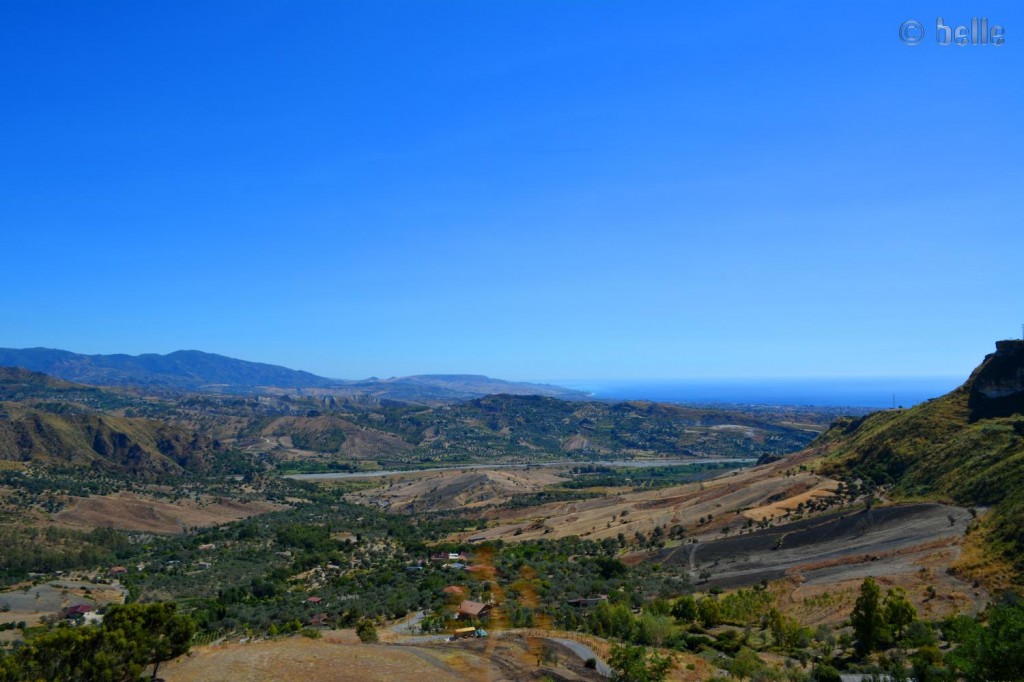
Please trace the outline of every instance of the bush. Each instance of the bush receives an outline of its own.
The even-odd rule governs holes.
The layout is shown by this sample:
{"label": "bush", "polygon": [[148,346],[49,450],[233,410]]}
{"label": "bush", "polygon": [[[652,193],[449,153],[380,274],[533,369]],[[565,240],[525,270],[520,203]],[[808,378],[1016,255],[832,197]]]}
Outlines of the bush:
{"label": "bush", "polygon": [[823,664],[816,667],[812,674],[812,680],[815,682],[841,682],[841,677],[838,671],[834,668],[828,665]]}
{"label": "bush", "polygon": [[904,642],[907,647],[912,648],[917,648],[937,644],[937,639],[931,626],[923,621],[915,620],[908,627],[904,636]]}
{"label": "bush", "polygon": [[374,624],[371,620],[365,619],[358,623],[356,629],[356,633],[362,643],[374,643],[378,641],[378,635]]}

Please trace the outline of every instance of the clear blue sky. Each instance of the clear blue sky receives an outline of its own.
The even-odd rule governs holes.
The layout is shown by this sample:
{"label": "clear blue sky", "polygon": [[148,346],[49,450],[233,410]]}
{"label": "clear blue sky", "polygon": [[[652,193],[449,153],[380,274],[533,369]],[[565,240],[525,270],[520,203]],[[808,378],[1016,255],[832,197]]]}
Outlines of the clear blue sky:
{"label": "clear blue sky", "polygon": [[[560,0],[379,2],[66,2],[6,0],[0,5],[0,194],[3,258],[0,276],[0,347],[49,346],[90,353],[205,350],[348,378],[463,371],[532,379],[960,375],[970,371],[996,339],[1018,335],[1024,318],[1024,7],[1019,3],[798,3]],[[982,14],[1005,27],[1005,46],[940,47],[932,42],[936,16],[957,24]],[[929,34],[916,48],[901,44],[897,28],[907,19],[920,19]]]}

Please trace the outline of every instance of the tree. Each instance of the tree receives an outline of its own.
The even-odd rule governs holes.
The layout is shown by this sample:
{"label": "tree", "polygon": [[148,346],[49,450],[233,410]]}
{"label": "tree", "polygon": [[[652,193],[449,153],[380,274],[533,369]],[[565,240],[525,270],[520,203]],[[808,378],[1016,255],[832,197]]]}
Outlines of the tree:
{"label": "tree", "polygon": [[990,609],[988,613],[989,624],[985,628],[975,621],[963,617],[955,619],[954,638],[961,645],[950,653],[947,660],[956,669],[963,673],[963,677],[970,682],[981,682],[985,680],[1015,680],[1024,679],[1024,647],[1019,646],[1024,639],[1024,604],[1003,603]]}
{"label": "tree", "polygon": [[672,635],[674,628],[672,617],[656,615],[652,613],[643,613],[639,620],[637,630],[637,640],[642,644],[656,646],[660,646]]}
{"label": "tree", "polygon": [[703,627],[708,628],[719,624],[721,620],[720,606],[716,600],[710,597],[706,597],[698,603],[698,617]]}
{"label": "tree", "polygon": [[690,623],[697,619],[697,603],[695,599],[692,595],[683,595],[676,599],[672,606],[671,615],[684,623]]}
{"label": "tree", "polygon": [[12,655],[0,660],[0,681],[43,679],[56,682],[71,681],[106,681],[137,680],[147,665],[154,665],[154,678],[160,663],[187,652],[195,627],[190,618],[176,614],[175,604],[153,603],[113,606],[107,614],[102,625],[73,628],[58,628],[39,635]]}
{"label": "tree", "polygon": [[120,636],[134,643],[139,659],[145,663],[154,665],[153,679],[157,677],[158,669],[161,663],[187,653],[191,641],[196,631],[195,623],[189,618],[176,612],[177,605],[173,603],[152,603],[148,604],[113,605],[104,617],[103,628],[113,636]]}
{"label": "tree", "polygon": [[836,637],[832,629],[823,624],[818,626],[814,636],[819,643],[821,651],[826,660],[830,658],[836,647]]}
{"label": "tree", "polygon": [[839,672],[832,666],[826,664],[822,664],[815,667],[811,677],[814,682],[841,682],[841,677]]}
{"label": "tree", "polygon": [[649,654],[644,646],[614,645],[609,656],[609,664],[613,671],[612,682],[663,682],[674,665],[672,658],[653,653]]}
{"label": "tree", "polygon": [[881,591],[877,583],[869,576],[863,582],[860,589],[860,595],[857,599],[851,617],[851,621],[857,640],[857,648],[862,654],[868,653],[877,647],[884,624],[881,611],[880,597]]}
{"label": "tree", "polygon": [[913,677],[916,682],[941,682],[946,679],[945,671],[942,667],[942,653],[933,645],[928,645],[919,648],[915,655],[910,658],[913,668]]}
{"label": "tree", "polygon": [[894,636],[898,639],[902,637],[908,626],[913,622],[917,612],[906,596],[905,591],[901,588],[893,588],[887,591],[884,603],[884,620],[893,631]]}
{"label": "tree", "polygon": [[735,657],[726,665],[730,674],[742,680],[748,678],[752,678],[763,670],[766,666],[757,653],[747,647],[743,647]]}
{"label": "tree", "polygon": [[356,633],[362,643],[374,643],[378,641],[378,636],[374,622],[368,619],[363,619],[357,624]]}

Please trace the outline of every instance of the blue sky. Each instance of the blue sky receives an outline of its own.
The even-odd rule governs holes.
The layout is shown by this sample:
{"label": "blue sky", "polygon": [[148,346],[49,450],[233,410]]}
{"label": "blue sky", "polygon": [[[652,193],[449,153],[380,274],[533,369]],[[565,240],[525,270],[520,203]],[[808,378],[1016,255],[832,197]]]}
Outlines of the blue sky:
{"label": "blue sky", "polygon": [[[4,265],[0,272],[0,346],[54,346],[80,352],[165,352],[188,347],[349,378],[464,371],[534,379],[963,375],[1024,320],[1024,10],[1012,3],[712,3],[576,0],[372,2],[5,2],[0,5],[0,201]],[[1005,46],[940,47],[932,41],[937,15],[956,25],[982,15],[1005,27]],[[906,19],[919,19],[929,33],[918,47],[902,45],[897,30]]]}

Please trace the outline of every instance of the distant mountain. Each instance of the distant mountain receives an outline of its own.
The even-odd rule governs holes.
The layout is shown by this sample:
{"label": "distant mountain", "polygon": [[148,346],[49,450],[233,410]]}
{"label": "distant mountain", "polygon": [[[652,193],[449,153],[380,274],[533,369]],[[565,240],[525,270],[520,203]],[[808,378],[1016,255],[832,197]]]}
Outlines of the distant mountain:
{"label": "distant mountain", "polygon": [[[285,466],[322,468],[487,463],[651,457],[756,457],[785,454],[805,446],[818,434],[815,429],[787,414],[761,416],[736,412],[640,402],[569,401],[534,395],[492,395],[454,403],[418,404],[324,395],[248,395],[172,393],[157,397],[131,388],[85,386],[20,368],[0,367],[0,460],[57,465],[147,478],[235,471],[236,465],[263,467],[278,462]],[[413,377],[401,381],[411,386],[425,384],[429,390],[484,390],[494,383],[483,377],[447,376],[432,384],[427,377]]]}
{"label": "distant mountain", "polygon": [[311,373],[263,363],[251,362],[199,351],[178,351],[164,355],[155,354],[131,355],[85,355],[57,349],[35,348],[31,349],[0,349],[0,366],[20,367],[69,381],[96,386],[137,386],[145,389],[245,394],[289,391],[414,402],[448,402],[476,398],[491,394],[538,395],[566,399],[578,399],[586,396],[581,392],[549,385],[505,381],[478,375],[423,375],[397,378],[350,381],[321,377]]}
{"label": "distant mountain", "polygon": [[910,498],[937,498],[965,505],[992,506],[994,510],[986,522],[1007,559],[1016,564],[1019,579],[1024,580],[1024,404],[1024,341],[999,341],[996,353],[988,355],[962,386],[948,394],[906,410],[886,410],[855,419],[849,418],[840,420],[816,442],[830,453],[824,472],[836,474],[845,472],[881,484],[893,484],[896,492]]}
{"label": "distant mountain", "polygon": [[417,375],[406,377],[339,382],[329,388],[332,394],[351,397],[365,396],[410,402],[447,402],[467,400],[492,395],[540,396],[568,400],[579,400],[587,397],[587,393],[552,385],[500,380],[481,375],[460,375]]}

